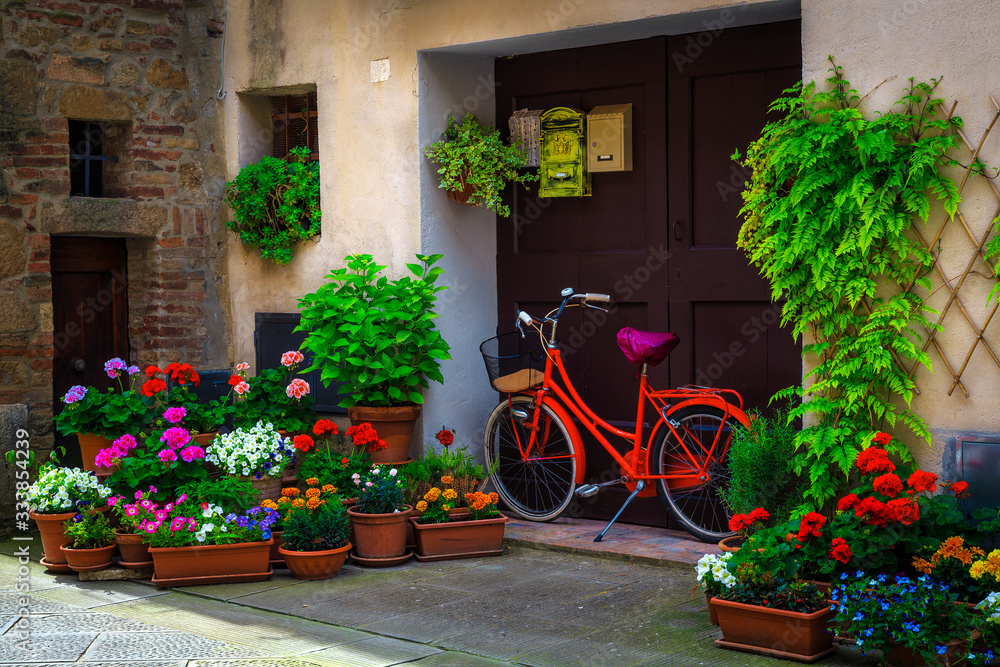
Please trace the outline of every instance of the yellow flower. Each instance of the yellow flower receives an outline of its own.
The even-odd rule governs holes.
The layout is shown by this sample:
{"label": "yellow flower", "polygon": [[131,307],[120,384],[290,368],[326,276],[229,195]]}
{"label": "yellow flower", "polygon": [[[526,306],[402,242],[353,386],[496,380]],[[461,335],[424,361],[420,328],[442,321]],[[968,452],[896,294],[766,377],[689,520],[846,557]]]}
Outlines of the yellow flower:
{"label": "yellow flower", "polygon": [[278,506],[273,500],[267,499],[261,502],[261,507],[274,510],[278,510]]}
{"label": "yellow flower", "polygon": [[322,486],[322,491],[325,493],[336,493],[337,489],[334,485],[330,484],[327,484]]}
{"label": "yellow flower", "polygon": [[436,487],[432,487],[424,496],[424,500],[426,500],[429,502],[433,502],[437,501],[441,494],[441,490]]}
{"label": "yellow flower", "polygon": [[295,508],[300,508],[304,506],[306,501],[301,498],[296,498],[296,499],[292,501],[292,507]]}
{"label": "yellow flower", "polygon": [[427,502],[423,500],[421,500],[416,503],[416,510],[420,512],[422,512],[426,510],[428,506]]}
{"label": "yellow flower", "polygon": [[315,477],[311,477],[306,480],[307,485],[311,486],[315,486],[319,484],[319,480]]}
{"label": "yellow flower", "polygon": [[287,496],[283,496],[278,499],[277,503],[281,505],[287,504],[290,502],[290,498],[286,497]]}
{"label": "yellow flower", "polygon": [[282,496],[295,497],[299,495],[299,489],[295,487],[286,487],[281,490]]}
{"label": "yellow flower", "polygon": [[310,510],[315,510],[320,504],[320,500],[316,497],[311,497],[306,503],[306,507]]}
{"label": "yellow flower", "polygon": [[443,504],[441,508],[445,511],[447,511],[451,509],[451,505],[447,504]]}
{"label": "yellow flower", "polygon": [[442,484],[449,485],[453,483],[454,481],[453,477],[451,476],[446,475],[441,477],[441,482]]}
{"label": "yellow flower", "polygon": [[308,488],[305,494],[307,498],[316,498],[321,494],[321,490],[317,488]]}
{"label": "yellow flower", "polygon": [[442,495],[444,499],[449,500],[454,500],[458,496],[457,492],[453,489],[446,489]]}

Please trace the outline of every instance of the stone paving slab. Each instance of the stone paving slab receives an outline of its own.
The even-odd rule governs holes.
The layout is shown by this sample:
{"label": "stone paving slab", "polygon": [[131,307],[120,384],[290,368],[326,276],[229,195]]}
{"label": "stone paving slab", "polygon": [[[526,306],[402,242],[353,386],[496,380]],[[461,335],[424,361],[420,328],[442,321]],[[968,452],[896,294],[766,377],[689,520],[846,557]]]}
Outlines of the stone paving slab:
{"label": "stone paving slab", "polygon": [[26,650],[18,647],[22,640],[12,635],[5,635],[0,638],[0,664],[17,665],[28,665],[41,662],[64,661],[74,662],[80,658],[99,635],[97,633],[59,634],[39,634],[32,633],[30,640],[30,647]]}
{"label": "stone paving slab", "polygon": [[69,604],[90,609],[132,600],[140,599],[164,595],[165,591],[137,583],[120,581],[82,582],[78,581],[74,584],[55,587],[32,593],[36,597],[51,601]]}
{"label": "stone paving slab", "polygon": [[387,637],[373,637],[362,641],[307,654],[303,657],[307,659],[328,659],[343,667],[387,667],[401,663],[408,663],[414,660],[441,653],[441,649]]}
{"label": "stone paving slab", "polygon": [[131,660],[137,665],[153,659],[194,658],[243,658],[266,657],[267,653],[261,651],[236,647],[221,641],[182,632],[162,631],[151,633],[117,632],[107,632],[98,636],[87,650],[83,661]]}
{"label": "stone paving slab", "polygon": [[[129,619],[124,619],[110,614],[98,613],[89,613],[84,611],[76,613],[56,614],[36,616],[31,617],[31,631],[43,634],[119,631],[142,632],[154,632],[165,631],[162,627]],[[16,630],[12,628],[7,630],[5,634],[13,634]]]}

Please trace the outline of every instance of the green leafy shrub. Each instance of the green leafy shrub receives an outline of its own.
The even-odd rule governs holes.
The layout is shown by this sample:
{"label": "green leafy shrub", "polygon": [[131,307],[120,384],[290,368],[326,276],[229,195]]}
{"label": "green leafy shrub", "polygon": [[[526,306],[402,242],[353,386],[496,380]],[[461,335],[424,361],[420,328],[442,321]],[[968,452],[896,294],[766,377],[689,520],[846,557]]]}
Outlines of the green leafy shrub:
{"label": "green leafy shrub", "polygon": [[233,220],[227,222],[227,227],[238,234],[244,244],[259,248],[262,256],[279,264],[286,264],[292,259],[292,250],[297,243],[321,233],[319,162],[308,162],[309,150],[299,146],[290,151],[291,160],[287,161],[268,156],[241,169],[235,180],[226,184],[225,201],[233,211]]}
{"label": "green leafy shrub", "polygon": [[742,427],[735,430],[727,459],[731,478],[729,486],[723,491],[724,501],[733,514],[748,514],[756,508],[762,507],[768,510],[774,523],[783,523],[789,519],[796,508],[802,504],[806,482],[792,471],[792,462],[796,448],[794,441],[796,430],[788,421],[784,413],[779,412],[775,417],[756,416],[748,429]]}
{"label": "green leafy shrub", "polygon": [[64,534],[71,542],[71,549],[93,549],[107,547],[114,543],[114,530],[105,514],[100,512],[78,513],[64,523]]}
{"label": "green leafy shrub", "polygon": [[505,217],[510,216],[510,208],[502,203],[502,195],[508,182],[525,183],[537,180],[539,175],[520,171],[525,165],[525,156],[519,146],[505,144],[496,128],[481,125],[474,114],[465,115],[460,125],[450,113],[443,139],[428,146],[424,154],[433,162],[439,165],[440,187],[452,191],[463,191],[468,184],[474,189],[468,200],[469,205],[483,206]]}
{"label": "green leafy shrub", "polygon": [[322,551],[340,548],[348,543],[349,531],[349,519],[342,505],[338,502],[325,502],[313,510],[303,508],[293,510],[284,518],[283,546],[287,551]]}
{"label": "green leafy shrub", "polygon": [[[936,116],[943,100],[932,97],[938,82],[911,83],[895,107],[868,121],[858,107],[862,100],[834,63],[829,92],[817,91],[814,84],[793,88],[770,106],[783,117],[767,125],[741,163],[754,172],[743,192],[745,220],[737,241],[770,284],[774,301],[785,300],[781,322],[793,324],[793,336],[807,335],[811,341],[803,346],[803,353],[817,360],[806,376],[812,384],[781,391],[775,398],[806,397],[788,413],[791,420],[812,413],[812,424],[797,433],[795,471],[811,479],[805,496],[813,508],[825,505],[844,484],[856,455],[870,443],[874,432],[901,421],[928,444],[931,436],[923,420],[908,409],[915,387],[904,361],[930,367],[930,359],[921,347],[920,329],[939,329],[927,316],[934,312],[914,290],[931,288],[926,275],[935,260],[913,232],[916,217],[927,222],[932,197],[941,201],[947,214],[954,215],[960,197],[954,183],[941,173],[961,119]],[[890,452],[906,462],[913,459],[905,445],[894,440]]]}

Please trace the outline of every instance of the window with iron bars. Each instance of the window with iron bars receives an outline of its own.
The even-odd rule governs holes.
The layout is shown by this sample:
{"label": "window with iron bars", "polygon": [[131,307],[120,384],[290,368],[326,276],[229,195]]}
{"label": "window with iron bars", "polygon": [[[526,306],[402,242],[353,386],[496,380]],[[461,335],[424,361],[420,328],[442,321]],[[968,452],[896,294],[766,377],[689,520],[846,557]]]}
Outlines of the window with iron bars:
{"label": "window with iron bars", "polygon": [[104,166],[106,162],[117,162],[117,157],[105,155],[105,134],[104,127],[100,122],[76,120],[68,120],[70,183],[70,196],[101,197],[105,196],[104,181]]}
{"label": "window with iron bars", "polygon": [[315,91],[307,94],[276,96],[271,97],[271,116],[273,135],[272,156],[283,159],[287,157],[291,149],[297,147],[307,147],[310,152],[310,160],[318,160],[317,95]]}

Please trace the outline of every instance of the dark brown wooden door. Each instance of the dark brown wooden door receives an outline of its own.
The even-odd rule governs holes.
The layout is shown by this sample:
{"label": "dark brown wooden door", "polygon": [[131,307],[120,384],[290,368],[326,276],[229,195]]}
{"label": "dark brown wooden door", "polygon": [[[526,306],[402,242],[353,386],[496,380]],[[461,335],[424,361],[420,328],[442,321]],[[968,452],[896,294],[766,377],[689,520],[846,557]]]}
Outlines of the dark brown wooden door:
{"label": "dark brown wooden door", "polygon": [[[634,424],[637,393],[636,372],[617,348],[614,336],[621,327],[678,333],[682,342],[667,361],[651,371],[651,384],[658,387],[676,386],[715,375],[711,383],[741,389],[752,406],[763,407],[773,391],[799,381],[799,351],[789,335],[778,333],[766,286],[735,245],[742,175],[732,176],[730,154],[759,135],[768,103],[799,77],[798,23],[728,30],[680,73],[672,57],[673,37],[530,55],[496,61],[498,127],[504,128],[512,110],[570,106],[587,111],[600,104],[633,103],[633,171],[592,175],[593,197],[545,200],[519,187],[512,195],[512,218],[498,218],[498,319],[501,332],[511,329],[516,307],[541,315],[553,306],[562,287],[609,293],[616,306],[610,314],[576,310],[562,320],[560,337],[567,367],[584,400],[600,414],[620,424]],[[628,492],[617,486],[570,507],[570,513],[604,519],[616,512]],[[619,476],[616,467],[601,446],[584,431],[588,481],[606,481]],[[667,516],[657,497],[637,500],[623,518],[627,521],[666,526]],[[762,56],[765,31],[769,40],[790,42],[772,48],[795,55],[772,77]],[[715,181],[728,183],[723,200]],[[710,365],[717,354],[723,361],[718,369]],[[751,49],[753,60],[748,67],[745,50]],[[753,315],[765,327],[755,330]]]}
{"label": "dark brown wooden door", "polygon": [[[129,361],[126,279],[127,254],[124,239],[83,237],[55,237],[51,238],[51,258],[54,340],[53,386],[54,394],[54,410],[58,413],[62,406],[61,398],[72,385],[82,385],[106,389],[113,382],[103,370],[104,363],[115,356]],[[66,453],[62,460],[65,465],[80,465],[79,448],[74,437],[64,437],[56,433],[56,445],[65,447]]]}

